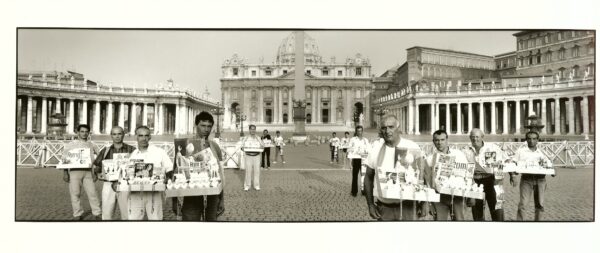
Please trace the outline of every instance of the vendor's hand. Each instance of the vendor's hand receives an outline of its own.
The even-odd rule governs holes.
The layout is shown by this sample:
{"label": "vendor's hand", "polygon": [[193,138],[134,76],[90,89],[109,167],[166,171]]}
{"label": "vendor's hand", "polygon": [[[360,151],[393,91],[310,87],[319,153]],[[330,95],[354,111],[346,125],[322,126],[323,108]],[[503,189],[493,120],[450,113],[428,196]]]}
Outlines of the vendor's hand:
{"label": "vendor's hand", "polygon": [[96,173],[94,172],[91,173],[92,175],[93,182],[96,182],[98,179],[98,177]]}
{"label": "vendor's hand", "polygon": [[466,205],[467,207],[471,207],[475,206],[476,202],[476,200],[472,198],[468,198],[466,201]]}
{"label": "vendor's hand", "polygon": [[370,216],[374,219],[377,219],[381,218],[381,215],[377,207],[378,206],[373,205],[369,205],[369,212]]}
{"label": "vendor's hand", "polygon": [[65,172],[63,175],[63,180],[64,182],[69,183],[70,181],[70,177],[68,173],[69,172]]}
{"label": "vendor's hand", "polygon": [[510,175],[510,182],[511,186],[515,187],[516,185],[517,187],[517,183],[518,181],[516,180],[516,176],[512,175]]}

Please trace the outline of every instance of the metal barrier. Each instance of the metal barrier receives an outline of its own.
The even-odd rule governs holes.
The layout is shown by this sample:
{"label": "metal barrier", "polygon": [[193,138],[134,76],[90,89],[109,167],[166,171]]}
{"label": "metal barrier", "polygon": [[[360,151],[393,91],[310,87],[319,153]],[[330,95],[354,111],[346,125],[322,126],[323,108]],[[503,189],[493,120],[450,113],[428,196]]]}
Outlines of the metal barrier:
{"label": "metal barrier", "polygon": [[[563,141],[561,142],[539,142],[538,147],[553,163],[556,167],[567,167],[588,166],[594,164],[594,141]],[[31,139],[27,140],[17,140],[16,155],[16,166],[35,166],[40,167],[53,166],[58,164],[64,148],[64,144],[71,141],[59,140],[42,140]],[[235,142],[222,142],[221,147],[224,155],[224,159],[229,162],[228,167],[233,168],[243,166],[243,157],[239,151],[239,144]],[[520,148],[527,145],[523,142],[497,142],[495,143],[505,151],[514,153]],[[172,160],[175,153],[173,142],[152,142],[151,145],[154,145],[165,150]],[[426,143],[420,142],[419,145],[425,153],[431,153],[434,148],[432,143]],[[93,141],[93,143],[99,150],[111,144],[111,141]],[[469,143],[451,143],[450,147],[460,149],[471,144]],[[138,144],[134,142],[125,142],[135,147]]]}

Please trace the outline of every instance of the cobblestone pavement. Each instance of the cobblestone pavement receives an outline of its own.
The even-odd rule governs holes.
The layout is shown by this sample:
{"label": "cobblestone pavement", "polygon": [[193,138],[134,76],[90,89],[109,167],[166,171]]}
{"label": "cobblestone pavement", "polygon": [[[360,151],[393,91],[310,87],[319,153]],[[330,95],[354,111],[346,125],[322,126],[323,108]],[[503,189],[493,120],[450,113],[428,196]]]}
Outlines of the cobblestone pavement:
{"label": "cobblestone pavement", "polygon": [[[261,171],[261,190],[244,192],[242,188],[244,172],[232,169],[226,170],[227,183],[225,187],[226,212],[218,219],[222,221],[372,221],[368,214],[364,197],[352,197],[349,193],[350,171],[338,168],[326,170],[320,169],[295,170],[289,169]],[[17,168],[16,207],[16,220],[71,220],[72,214],[67,185],[62,180],[62,173],[56,169],[46,168],[39,169],[29,168]],[[545,220],[556,221],[593,221],[593,168],[589,168],[559,169],[555,178],[548,177]],[[518,201],[518,188],[507,186],[507,200],[505,214],[506,220],[514,220]],[[165,220],[178,220],[171,210],[171,201],[165,201]],[[89,203],[83,194],[82,202],[86,211],[87,219],[91,219]],[[526,217],[533,219],[533,202]],[[96,183],[98,195],[101,191],[101,182]],[[467,219],[471,219],[470,211],[467,209]],[[489,215],[486,210],[486,220],[490,220]]]}

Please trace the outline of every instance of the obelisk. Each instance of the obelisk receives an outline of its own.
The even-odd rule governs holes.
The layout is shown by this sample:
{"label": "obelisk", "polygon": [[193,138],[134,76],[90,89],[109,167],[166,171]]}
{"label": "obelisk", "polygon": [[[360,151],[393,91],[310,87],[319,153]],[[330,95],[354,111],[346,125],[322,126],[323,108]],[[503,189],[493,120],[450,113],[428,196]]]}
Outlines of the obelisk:
{"label": "obelisk", "polygon": [[294,31],[295,39],[295,70],[293,102],[294,114],[294,122],[295,128],[293,138],[296,141],[302,141],[306,140],[306,136],[305,125],[306,118],[305,111],[306,107],[304,67],[304,31]]}

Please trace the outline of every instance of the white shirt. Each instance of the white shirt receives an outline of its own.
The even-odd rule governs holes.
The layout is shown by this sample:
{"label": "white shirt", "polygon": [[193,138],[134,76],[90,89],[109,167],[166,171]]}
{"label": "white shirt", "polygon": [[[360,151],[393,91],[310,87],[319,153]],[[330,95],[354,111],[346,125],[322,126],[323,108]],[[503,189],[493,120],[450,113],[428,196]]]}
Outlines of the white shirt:
{"label": "white shirt", "polygon": [[276,137],[275,138],[275,145],[278,146],[284,146],[285,144],[284,145],[284,140],[282,136],[278,136]]}
{"label": "white shirt", "polygon": [[345,137],[344,136],[341,140],[341,147],[343,148],[347,148],[349,144],[349,138]]}
{"label": "white shirt", "polygon": [[363,137],[362,138],[358,138],[357,136],[350,138],[350,143],[348,153],[361,153],[365,151],[370,151],[371,147],[367,138]]}
{"label": "white shirt", "polygon": [[[449,148],[449,152],[446,154],[455,157],[455,161],[458,163],[468,163],[468,161],[464,153],[459,150],[455,149]],[[429,155],[426,157],[426,161],[428,166],[433,167],[435,166],[435,161],[437,153],[438,154],[442,154],[444,153],[434,148],[434,153]]]}
{"label": "white shirt", "polygon": [[152,163],[154,166],[154,168],[161,168],[165,172],[169,172],[173,170],[173,164],[165,151],[162,149],[152,145],[151,145],[144,151],[140,151],[139,149],[135,149],[130,155],[130,159],[143,159],[144,163]]}
{"label": "white shirt", "polygon": [[339,146],[340,140],[339,138],[335,137],[331,138],[329,141],[331,146]]}

